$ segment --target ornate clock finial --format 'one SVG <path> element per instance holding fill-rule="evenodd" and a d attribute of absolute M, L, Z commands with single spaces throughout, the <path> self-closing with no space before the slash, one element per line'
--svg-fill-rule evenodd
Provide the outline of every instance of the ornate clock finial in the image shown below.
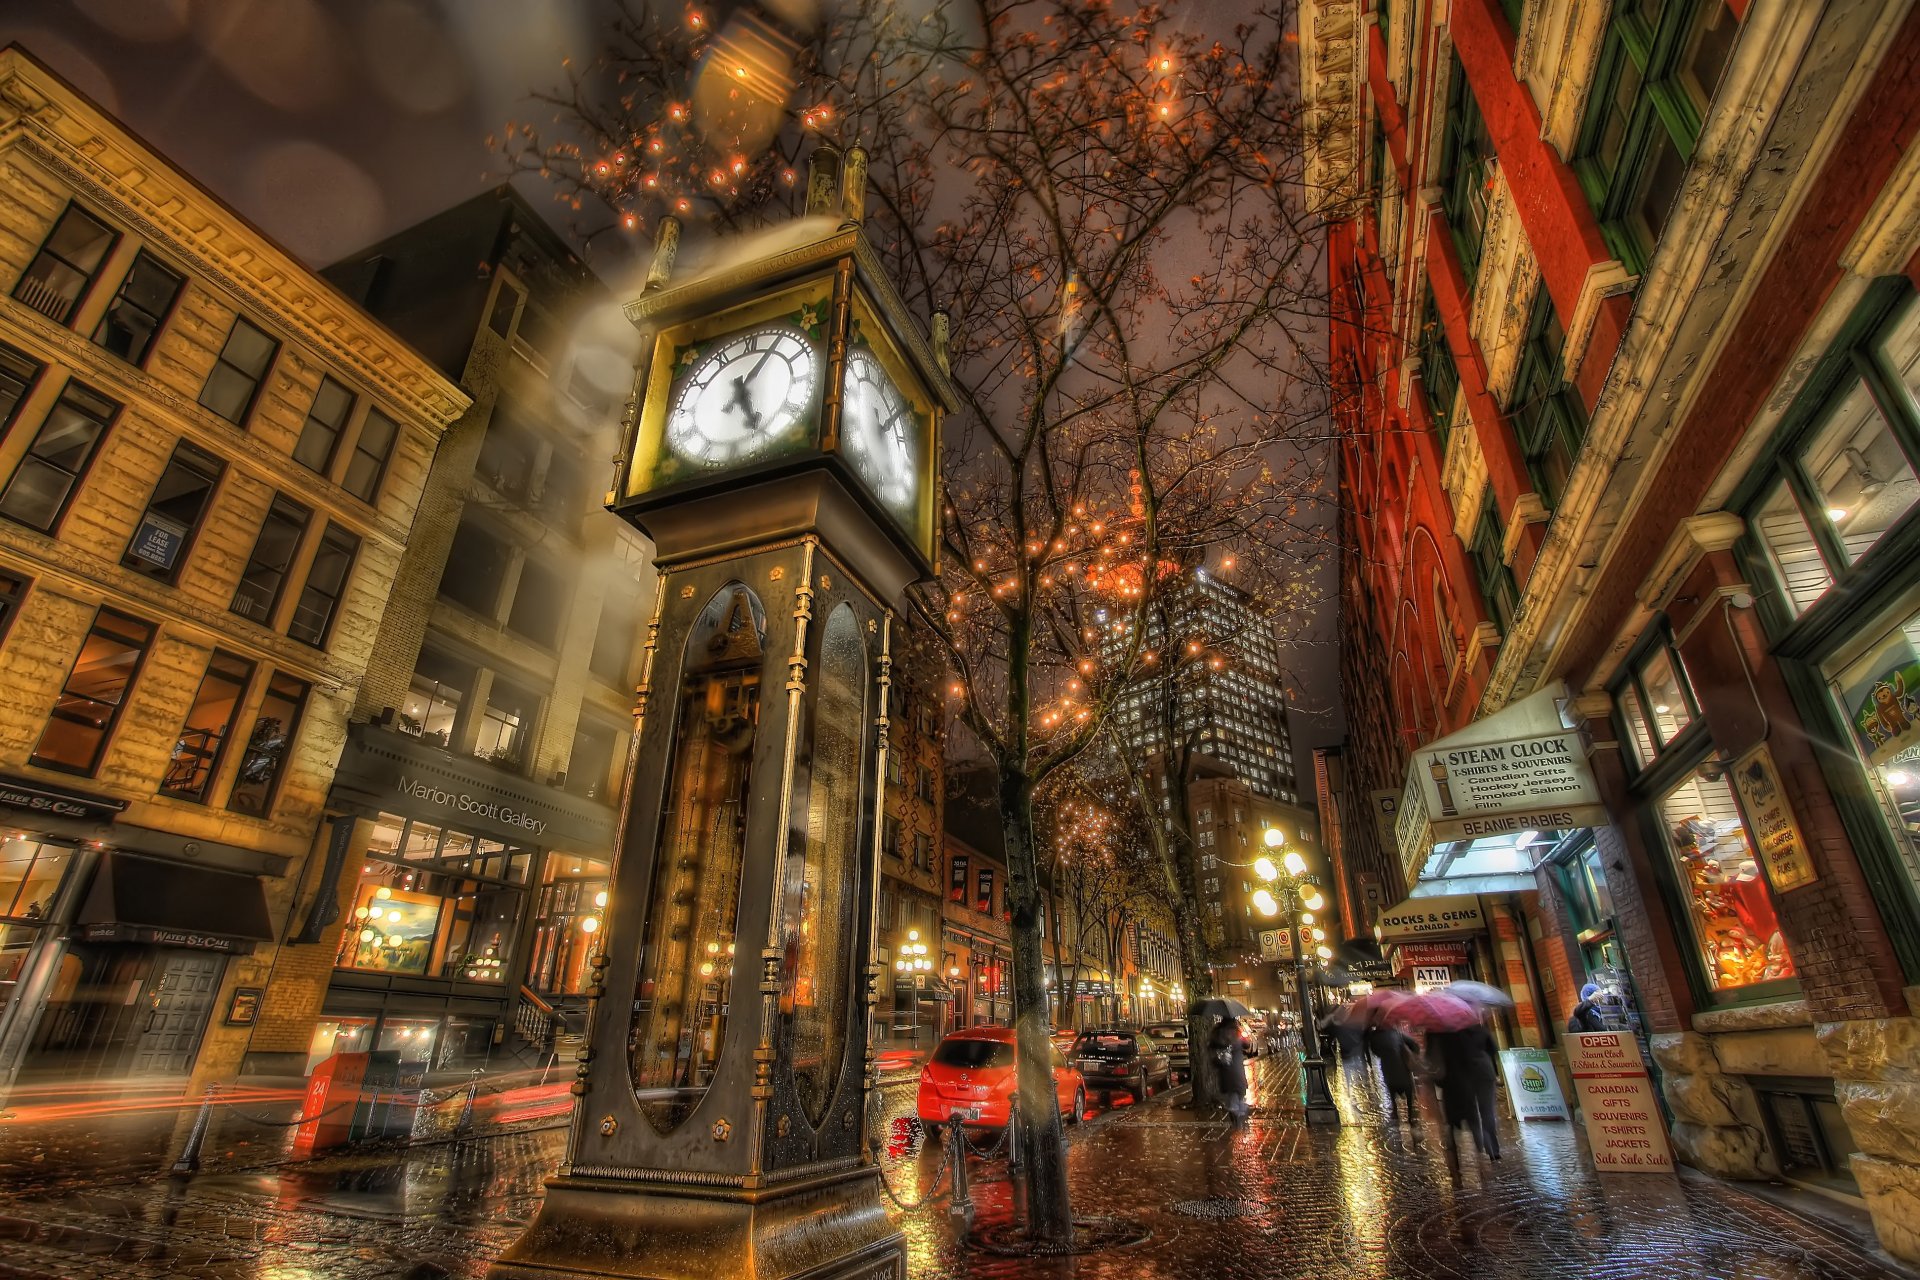
<path fill-rule="evenodd" d="M 935 360 L 942 374 L 950 373 L 949 362 L 950 318 L 945 309 L 934 311 L 932 318 L 932 341 Z"/>
<path fill-rule="evenodd" d="M 860 226 L 864 217 L 868 168 L 868 154 L 865 148 L 857 144 L 846 152 L 842 168 L 842 195 L 843 227 Z"/>
<path fill-rule="evenodd" d="M 645 288 L 650 291 L 663 287 L 668 281 L 676 258 L 681 228 L 679 220 L 669 214 L 659 220 L 655 237 L 654 252 L 648 269 Z"/>
<path fill-rule="evenodd" d="M 806 211 L 807 216 L 823 216 L 831 213 L 834 200 L 834 190 L 839 176 L 840 164 L 839 152 L 831 144 L 823 143 L 815 147 L 809 159 Z"/>

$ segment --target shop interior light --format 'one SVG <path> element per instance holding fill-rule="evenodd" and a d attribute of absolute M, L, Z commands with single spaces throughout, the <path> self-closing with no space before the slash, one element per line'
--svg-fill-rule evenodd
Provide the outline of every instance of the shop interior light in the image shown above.
<path fill-rule="evenodd" d="M 603 890 L 595 894 L 595 903 L 596 907 L 604 908 L 607 904 L 608 900 L 608 895 L 607 891 Z"/>
<path fill-rule="evenodd" d="M 599 918 L 592 916 L 587 916 L 581 922 L 580 927 L 582 931 L 590 934 L 598 930 L 600 923 Z"/>
<path fill-rule="evenodd" d="M 1827 507 L 1826 514 L 1829 519 L 1835 523 L 1843 522 L 1850 514 L 1847 509 L 1838 507 Z"/>
<path fill-rule="evenodd" d="M 1885 778 L 1888 784 L 1897 787 L 1902 787 L 1907 785 L 1913 780 L 1911 775 L 1904 771 L 1895 769 L 1886 773 Z"/>

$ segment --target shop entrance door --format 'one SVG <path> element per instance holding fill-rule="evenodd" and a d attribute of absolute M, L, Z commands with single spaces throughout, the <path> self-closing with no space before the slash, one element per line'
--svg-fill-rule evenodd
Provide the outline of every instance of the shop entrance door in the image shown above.
<path fill-rule="evenodd" d="M 224 964 L 224 956 L 202 952 L 164 951 L 149 997 L 149 1011 L 133 1055 L 132 1072 L 137 1075 L 187 1074 L 212 1005 Z"/>

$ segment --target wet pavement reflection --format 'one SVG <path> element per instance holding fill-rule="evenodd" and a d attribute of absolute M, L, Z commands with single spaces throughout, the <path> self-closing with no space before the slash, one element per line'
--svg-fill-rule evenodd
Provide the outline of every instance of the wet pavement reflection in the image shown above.
<path fill-rule="evenodd" d="M 1293 1063 L 1268 1057 L 1255 1064 L 1255 1120 L 1245 1131 L 1183 1108 L 1184 1091 L 1135 1106 L 1123 1098 L 1068 1133 L 1076 1213 L 1125 1217 L 1149 1230 L 1145 1243 L 1112 1252 L 1045 1261 L 992 1256 L 978 1247 L 979 1235 L 1013 1221 L 1020 1186 L 1006 1175 L 1004 1156 L 969 1158 L 977 1229 L 969 1239 L 949 1225 L 945 1193 L 928 1191 L 946 1156 L 909 1118 L 911 1084 L 888 1087 L 876 1126 L 885 1139 L 892 1212 L 907 1235 L 913 1277 L 1076 1277 L 1091 1280 L 1271 1277 L 1765 1277 L 1769 1280 L 1913 1280 L 1874 1246 L 1862 1220 L 1809 1215 L 1700 1175 L 1595 1175 L 1570 1124 L 1505 1122 L 1501 1163 L 1466 1154 L 1453 1174 L 1430 1098 L 1420 1126 L 1388 1126 L 1376 1082 L 1359 1063 L 1335 1072 L 1335 1094 L 1349 1123 L 1335 1131 L 1302 1125 Z M 157 1176 L 170 1128 L 153 1121 L 79 1134 L 49 1129 L 50 1145 L 38 1161 L 23 1126 L 0 1123 L 0 1278 L 189 1277 L 266 1280 L 478 1277 L 530 1217 L 561 1151 L 563 1132 L 551 1126 L 465 1141 L 275 1165 L 264 1138 L 259 1167 L 210 1172 L 183 1183 Z"/>

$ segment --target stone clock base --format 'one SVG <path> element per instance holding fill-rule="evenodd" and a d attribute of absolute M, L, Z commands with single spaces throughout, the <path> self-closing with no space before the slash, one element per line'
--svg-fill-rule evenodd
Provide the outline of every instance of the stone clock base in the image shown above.
<path fill-rule="evenodd" d="M 486 1273 L 492 1280 L 906 1280 L 904 1237 L 892 1227 L 881 1204 L 877 1169 L 865 1169 L 764 1189 L 747 1190 L 581 1177 L 550 1178 L 545 1199 L 531 1226 Z"/>

